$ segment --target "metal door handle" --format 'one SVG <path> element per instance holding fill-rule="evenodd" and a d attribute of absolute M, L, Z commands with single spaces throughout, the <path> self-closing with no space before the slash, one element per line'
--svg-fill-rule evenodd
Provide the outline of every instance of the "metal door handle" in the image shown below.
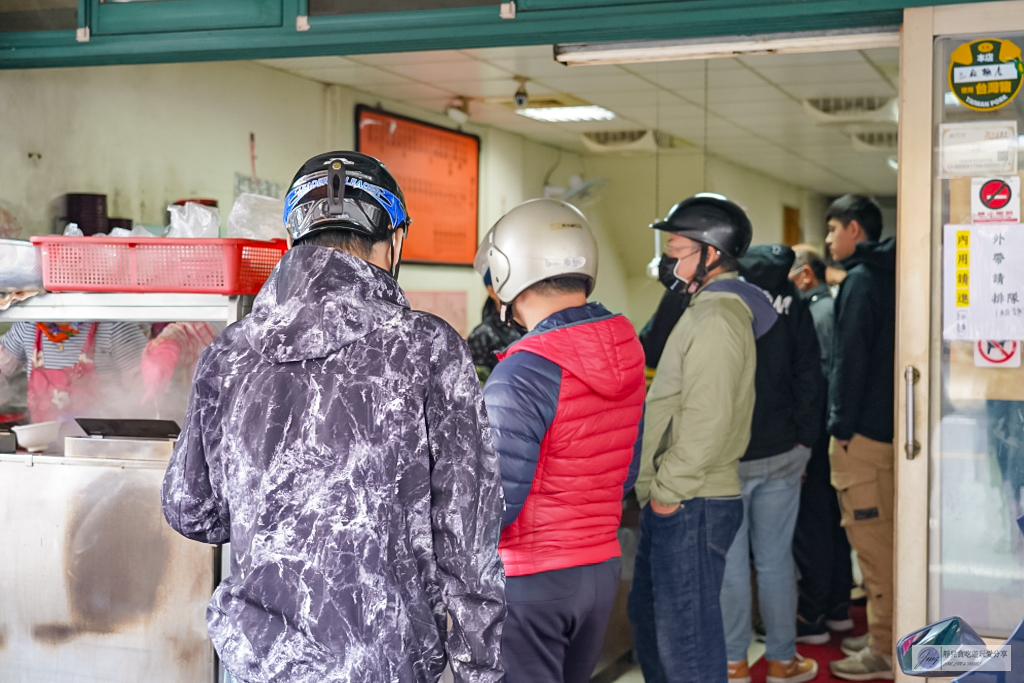
<path fill-rule="evenodd" d="M 920 373 L 912 366 L 907 366 L 904 375 L 906 383 L 906 422 L 905 451 L 907 459 L 912 460 L 920 453 L 921 449 L 919 442 L 915 438 L 915 413 L 914 386 L 920 378 Z"/>

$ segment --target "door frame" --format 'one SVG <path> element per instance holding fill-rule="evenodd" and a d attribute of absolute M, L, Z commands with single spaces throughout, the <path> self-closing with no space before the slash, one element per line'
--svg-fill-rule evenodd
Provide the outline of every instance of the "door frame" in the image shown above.
<path fill-rule="evenodd" d="M 941 299 L 932 296 L 933 287 L 941 287 L 941 267 L 932 245 L 932 218 L 938 198 L 934 196 L 933 155 L 934 146 L 933 67 L 935 38 L 944 35 L 998 33 L 1024 30 L 1024 0 L 906 8 L 901 33 L 899 92 L 896 357 L 895 370 L 896 478 L 894 572 L 894 638 L 899 638 L 927 624 L 929 595 L 930 472 L 930 446 L 936 439 L 938 425 L 930 423 L 933 405 L 939 400 L 940 382 L 941 335 L 932 335 L 933 323 L 941 314 Z M 910 439 L 920 444 L 920 454 L 910 460 L 906 454 L 907 432 L 907 382 L 904 374 L 909 367 L 919 371 L 919 379 L 913 387 L 913 422 L 916 427 Z M 897 681 L 912 681 L 897 669 Z"/>

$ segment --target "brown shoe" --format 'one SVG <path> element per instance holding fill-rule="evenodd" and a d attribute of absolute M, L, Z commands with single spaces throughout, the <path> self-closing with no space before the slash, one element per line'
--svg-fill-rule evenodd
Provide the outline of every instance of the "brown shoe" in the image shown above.
<path fill-rule="evenodd" d="M 816 660 L 805 659 L 798 654 L 793 659 L 787 662 L 773 661 L 768 661 L 767 683 L 805 683 L 816 678 L 819 668 Z"/>
<path fill-rule="evenodd" d="M 747 660 L 742 660 L 735 662 L 728 662 L 728 679 L 729 683 L 751 683 L 751 678 Z"/>

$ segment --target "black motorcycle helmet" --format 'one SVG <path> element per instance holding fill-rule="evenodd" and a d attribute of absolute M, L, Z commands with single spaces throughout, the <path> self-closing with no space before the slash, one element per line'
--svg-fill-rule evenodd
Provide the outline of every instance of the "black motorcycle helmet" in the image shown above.
<path fill-rule="evenodd" d="M 695 241 L 712 247 L 736 259 L 742 257 L 746 252 L 752 240 L 752 226 L 743 209 L 722 195 L 710 193 L 699 193 L 677 204 L 670 210 L 664 219 L 651 224 L 651 228 L 683 235 Z"/>
<path fill-rule="evenodd" d="M 403 194 L 397 182 L 381 161 L 364 154 L 347 151 L 337 151 L 318 155 L 305 162 L 294 177 L 284 202 L 284 223 L 294 243 L 314 233 L 329 229 L 351 230 L 370 237 L 377 241 L 389 240 L 396 229 L 403 228 L 407 233 L 411 220 L 408 214 Z"/>

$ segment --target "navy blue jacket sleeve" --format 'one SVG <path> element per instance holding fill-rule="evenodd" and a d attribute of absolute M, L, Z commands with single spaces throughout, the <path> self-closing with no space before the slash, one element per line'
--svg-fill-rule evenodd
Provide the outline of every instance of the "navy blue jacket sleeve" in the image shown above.
<path fill-rule="evenodd" d="M 634 446 L 633 458 L 629 467 L 627 479 L 623 487 L 623 495 L 627 494 L 634 486 L 639 473 L 642 449 L 642 442 L 644 430 L 646 407 L 644 403 L 638 429 L 637 437 Z"/>
<path fill-rule="evenodd" d="M 484 399 L 500 466 L 505 505 L 502 529 L 514 522 L 523 508 L 532 485 L 539 458 L 542 441 L 555 416 L 560 388 L 562 370 L 558 365 L 531 352 L 524 351 L 511 355 L 497 365 L 490 375 L 484 388 Z"/>

